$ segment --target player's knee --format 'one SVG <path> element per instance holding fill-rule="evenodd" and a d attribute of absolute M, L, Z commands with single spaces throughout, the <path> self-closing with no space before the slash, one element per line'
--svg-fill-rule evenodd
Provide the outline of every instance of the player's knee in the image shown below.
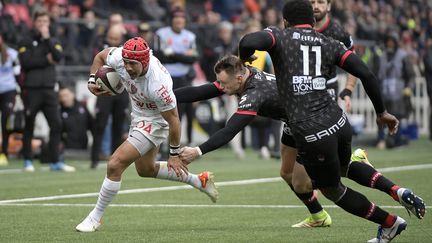
<path fill-rule="evenodd" d="M 156 167 L 154 163 L 149 164 L 145 164 L 145 165 L 140 167 L 139 170 L 137 167 L 137 172 L 140 177 L 155 177 L 156 173 L 157 175 Z"/>
<path fill-rule="evenodd" d="M 336 202 L 344 195 L 346 188 L 343 184 L 339 183 L 339 185 L 337 186 L 331 187 L 327 187 L 319 188 L 323 195 L 328 199 L 334 202 Z"/>
<path fill-rule="evenodd" d="M 296 193 L 307 193 L 312 191 L 313 189 L 312 184 L 310 180 L 293 180 L 292 183 L 293 188 Z"/>
<path fill-rule="evenodd" d="M 291 184 L 292 180 L 292 171 L 284 170 L 286 169 L 281 168 L 280 172 L 280 176 L 289 184 Z"/>
<path fill-rule="evenodd" d="M 117 154 L 113 154 L 110 158 L 107 165 L 107 174 L 109 177 L 112 176 L 120 176 L 123 170 L 123 165 L 120 158 Z"/>

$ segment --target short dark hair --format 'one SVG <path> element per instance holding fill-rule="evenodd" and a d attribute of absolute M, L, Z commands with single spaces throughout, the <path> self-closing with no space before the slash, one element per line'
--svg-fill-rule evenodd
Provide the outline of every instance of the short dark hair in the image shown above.
<path fill-rule="evenodd" d="M 33 21 L 34 21 L 38 18 L 43 16 L 47 16 L 50 17 L 49 13 L 48 12 L 44 10 L 40 10 L 40 11 L 35 12 L 33 16 Z"/>
<path fill-rule="evenodd" d="M 290 0 L 288 1 L 287 1 L 283 8 L 283 18 L 288 22 L 288 26 L 292 26 L 300 24 L 307 24 L 314 25 L 315 22 L 313 8 L 309 0 Z"/>
<path fill-rule="evenodd" d="M 218 74 L 223 71 L 225 71 L 229 76 L 234 75 L 244 69 L 244 65 L 241 59 L 236 56 L 232 55 L 228 55 L 223 57 L 215 64 L 214 69 L 214 73 Z"/>

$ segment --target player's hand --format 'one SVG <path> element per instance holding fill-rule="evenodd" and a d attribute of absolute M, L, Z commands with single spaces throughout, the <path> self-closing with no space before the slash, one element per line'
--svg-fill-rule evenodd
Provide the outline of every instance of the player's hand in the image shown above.
<path fill-rule="evenodd" d="M 93 94 L 97 96 L 111 96 L 111 93 L 108 91 L 102 89 L 100 85 L 98 85 L 95 83 L 88 83 L 88 90 Z"/>
<path fill-rule="evenodd" d="M 188 174 L 188 170 L 187 166 L 183 163 L 179 157 L 180 156 L 170 156 L 167 163 L 168 168 L 169 172 L 171 169 L 174 170 L 174 171 L 178 177 L 183 177 L 183 175 L 187 175 Z"/>
<path fill-rule="evenodd" d="M 392 135 L 396 133 L 398 129 L 399 124 L 399 120 L 394 116 L 386 111 L 382 112 L 384 113 L 377 114 L 377 118 L 376 121 L 379 127 L 382 128 L 386 125 L 388 126 L 389 130 L 389 134 Z"/>
<path fill-rule="evenodd" d="M 179 155 L 180 159 L 184 162 L 188 164 L 192 162 L 194 160 L 199 157 L 199 153 L 197 149 L 192 147 L 187 147 L 187 146 L 183 148 L 182 149 Z"/>
<path fill-rule="evenodd" d="M 347 113 L 351 112 L 352 105 L 351 100 L 352 91 L 350 89 L 346 88 L 339 93 L 339 97 L 345 102 L 345 109 Z"/>
<path fill-rule="evenodd" d="M 249 56 L 248 58 L 244 59 L 243 60 L 244 63 L 247 63 L 247 61 L 250 65 L 253 61 L 257 60 L 257 56 L 253 55 Z"/>
<path fill-rule="evenodd" d="M 345 96 L 343 100 L 344 100 L 345 104 L 345 108 L 346 112 L 350 113 L 351 111 L 352 106 L 351 97 L 349 96 Z"/>

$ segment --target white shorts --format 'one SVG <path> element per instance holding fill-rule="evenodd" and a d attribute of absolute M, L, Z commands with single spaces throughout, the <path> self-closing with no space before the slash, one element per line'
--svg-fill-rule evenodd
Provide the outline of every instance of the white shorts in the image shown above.
<path fill-rule="evenodd" d="M 165 142 L 169 134 L 169 127 L 165 124 L 160 124 L 156 122 L 146 121 L 143 120 L 136 123 L 134 127 L 133 125 L 129 131 L 129 137 L 133 131 L 136 131 L 141 133 L 157 147 L 158 146 L 163 142 Z"/>

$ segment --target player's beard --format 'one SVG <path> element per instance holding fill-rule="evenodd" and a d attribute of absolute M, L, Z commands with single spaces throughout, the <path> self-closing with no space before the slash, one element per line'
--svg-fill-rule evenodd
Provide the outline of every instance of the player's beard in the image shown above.
<path fill-rule="evenodd" d="M 325 18 L 325 17 L 327 14 L 327 12 L 320 12 L 318 13 L 314 13 L 314 15 L 316 22 L 318 22 Z"/>

